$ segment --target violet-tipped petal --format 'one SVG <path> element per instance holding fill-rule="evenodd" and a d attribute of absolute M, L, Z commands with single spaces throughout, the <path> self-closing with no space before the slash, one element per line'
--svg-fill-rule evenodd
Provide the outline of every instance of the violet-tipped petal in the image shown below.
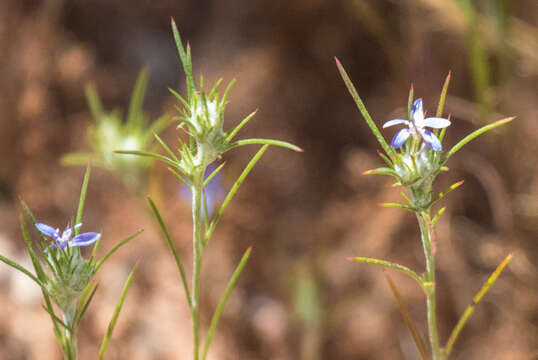
<path fill-rule="evenodd" d="M 428 146 L 435 151 L 441 151 L 442 149 L 442 145 L 440 141 L 435 134 L 428 130 L 424 130 L 422 137 L 424 141 L 427 145 Z"/>
<path fill-rule="evenodd" d="M 56 239 L 60 237 L 60 233 L 59 229 L 56 228 L 56 229 L 46 224 L 42 223 L 36 223 L 35 225 L 39 232 L 40 232 L 44 235 L 52 238 L 56 240 Z"/>
<path fill-rule="evenodd" d="M 70 241 L 69 242 L 69 246 L 74 247 L 79 247 L 86 246 L 90 245 L 94 243 L 99 239 L 100 235 L 100 233 L 90 232 L 86 233 L 83 233 L 76 236 Z"/>
<path fill-rule="evenodd" d="M 410 129 L 405 128 L 398 131 L 393 138 L 391 142 L 391 146 L 394 148 L 398 148 L 402 146 L 407 140 L 410 136 L 411 134 L 409 130 Z"/>

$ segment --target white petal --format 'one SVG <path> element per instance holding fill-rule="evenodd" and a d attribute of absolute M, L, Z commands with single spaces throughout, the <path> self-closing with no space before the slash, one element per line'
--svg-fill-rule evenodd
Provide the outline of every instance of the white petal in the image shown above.
<path fill-rule="evenodd" d="M 420 125 L 417 126 L 434 128 L 438 129 L 447 127 L 452 123 L 448 120 L 443 118 L 434 117 L 431 117 L 424 119 Z"/>
<path fill-rule="evenodd" d="M 388 127 L 400 124 L 408 124 L 408 121 L 403 119 L 394 119 L 387 121 L 383 126 L 383 128 L 387 128 Z"/>

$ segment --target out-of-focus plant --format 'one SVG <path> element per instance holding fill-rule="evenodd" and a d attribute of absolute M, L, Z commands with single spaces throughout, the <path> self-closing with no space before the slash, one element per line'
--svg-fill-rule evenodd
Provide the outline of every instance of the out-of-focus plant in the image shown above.
<path fill-rule="evenodd" d="M 402 265 L 374 258 L 356 257 L 350 259 L 358 262 L 377 265 L 398 270 L 417 281 L 426 296 L 428 330 L 431 355 L 432 360 L 447 359 L 461 330 L 477 304 L 511 259 L 511 254 L 502 262 L 477 294 L 458 322 L 444 347 L 440 344 L 437 327 L 436 304 L 435 253 L 434 226 L 446 208 L 441 208 L 432 216 L 432 207 L 447 194 L 461 185 L 463 181 L 457 182 L 441 193 L 435 195 L 432 188 L 433 182 L 440 172 L 449 170 L 445 165 L 451 156 L 473 139 L 486 132 L 511 121 L 512 117 L 497 121 L 481 128 L 468 135 L 446 152 L 442 151 L 442 140 L 451 121 L 442 117 L 450 76 L 448 75 L 443 87 L 435 117 L 425 118 L 422 106 L 422 99 L 415 100 L 412 86 L 408 101 L 408 119 L 393 119 L 384 124 L 384 128 L 396 125 L 406 126 L 397 132 L 389 146 L 365 107 L 354 86 L 340 62 L 336 59 L 338 69 L 357 106 L 385 153 L 380 155 L 387 165 L 364 173 L 393 176 L 396 180 L 395 186 L 403 187 L 401 194 L 406 204 L 388 203 L 382 205 L 389 207 L 395 207 L 415 213 L 419 225 L 426 264 L 425 272 L 421 275 Z M 421 342 L 414 336 L 416 344 L 423 358 L 428 358 Z M 388 281 L 394 293 L 398 294 L 392 282 Z M 402 311 L 404 319 L 408 318 L 406 311 Z M 400 309 L 404 308 L 398 296 Z M 433 132 L 427 128 L 435 128 Z"/>
<path fill-rule="evenodd" d="M 86 95 L 90 110 L 95 123 L 88 128 L 87 135 L 92 152 L 71 153 L 64 155 L 61 160 L 64 165 L 84 165 L 91 161 L 94 165 L 109 170 L 119 178 L 132 190 L 137 193 L 145 192 L 149 174 L 148 169 L 153 162 L 152 158 L 130 157 L 119 156 L 113 151 L 124 149 L 143 151 L 153 150 L 152 145 L 154 141 L 153 133 L 160 133 L 170 122 L 170 117 L 165 114 L 152 123 L 148 124 L 148 117 L 143 111 L 143 104 L 148 82 L 149 74 L 147 69 L 142 69 L 138 75 L 131 98 L 126 120 L 122 121 L 122 112 L 116 109 L 109 112 L 105 111 L 95 86 L 91 84 L 86 87 Z"/>
<path fill-rule="evenodd" d="M 133 149 L 116 152 L 128 155 L 137 155 L 145 158 L 156 159 L 169 165 L 169 169 L 176 178 L 190 190 L 193 226 L 193 244 L 192 285 L 188 284 L 182 262 L 159 212 L 152 199 L 148 198 L 151 207 L 160 225 L 175 259 L 184 288 L 187 302 L 192 316 L 193 336 L 193 355 L 195 360 L 206 358 L 220 318 L 230 295 L 251 253 L 250 248 L 244 253 L 227 286 L 216 308 L 202 347 L 200 339 L 200 292 L 201 288 L 200 273 L 204 254 L 218 222 L 242 183 L 270 145 L 278 146 L 297 151 L 303 151 L 296 146 L 283 141 L 264 139 L 233 140 L 237 134 L 255 114 L 255 111 L 249 115 L 230 131 L 226 133 L 223 128 L 224 113 L 229 92 L 234 81 L 230 82 L 221 96 L 218 89 L 223 79 L 218 80 L 208 93 L 204 88 L 203 78 L 201 75 L 199 89 L 196 86 L 192 71 L 191 49 L 188 44 L 185 49 L 174 21 L 172 19 L 172 28 L 176 44 L 186 77 L 187 91 L 186 99 L 170 88 L 171 93 L 178 99 L 181 105 L 176 108 L 180 115 L 173 118 L 179 122 L 178 126 L 188 133 L 189 139 L 187 144 L 178 138 L 179 143 L 178 156 L 162 140 L 157 134 L 153 134 L 167 155 Z M 206 176 L 206 172 L 209 166 L 220 159 L 225 152 L 234 148 L 252 144 L 263 144 L 262 148 L 254 155 L 234 184 L 215 213 L 209 207 L 206 190 L 209 183 L 223 168 L 224 162 Z"/>
<path fill-rule="evenodd" d="M 96 260 L 96 254 L 101 237 L 100 233 L 93 232 L 79 233 L 81 227 L 83 211 L 90 174 L 90 169 L 88 165 L 82 186 L 78 208 L 73 226 L 68 225 L 63 232 L 59 229 L 37 221 L 27 205 L 22 201 L 23 209 L 27 216 L 38 231 L 40 240 L 38 244 L 33 244 L 24 217 L 20 215 L 20 223 L 23 239 L 34 268 L 34 273 L 17 263 L 1 255 L 0 260 L 10 266 L 25 274 L 41 288 L 44 301 L 44 309 L 50 316 L 55 334 L 66 360 L 76 360 L 78 355 L 77 338 L 78 328 L 85 313 L 97 290 L 97 285 L 94 279 L 95 275 L 108 258 L 120 248 L 138 235 L 139 231 L 123 240 L 112 249 L 100 260 Z M 106 334 L 103 338 L 98 358 L 102 359 L 137 268 L 138 263 L 129 274 Z M 80 248 L 93 245 L 91 256 L 87 259 L 82 256 Z"/>

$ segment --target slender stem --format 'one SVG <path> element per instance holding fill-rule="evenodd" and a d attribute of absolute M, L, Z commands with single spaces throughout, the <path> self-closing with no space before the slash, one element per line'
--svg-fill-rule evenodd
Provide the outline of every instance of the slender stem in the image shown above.
<path fill-rule="evenodd" d="M 199 318 L 200 279 L 202 252 L 203 251 L 201 238 L 202 226 L 202 202 L 203 176 L 205 169 L 202 169 L 202 171 L 194 177 L 192 189 L 192 206 L 193 228 L 193 260 L 192 297 L 191 301 L 192 307 L 193 336 L 194 354 L 194 360 L 199 360 L 199 345 L 200 341 Z"/>
<path fill-rule="evenodd" d="M 76 311 L 76 307 L 63 312 L 63 321 L 68 326 L 64 328 L 64 337 L 63 341 L 64 359 L 67 360 L 77 360 L 78 351 L 76 330 L 75 317 Z"/>
<path fill-rule="evenodd" d="M 435 272 L 435 262 L 432 247 L 432 233 L 431 222 L 429 214 L 425 212 L 421 212 L 416 214 L 420 228 L 422 241 L 426 260 L 426 273 L 424 274 L 427 302 L 427 309 L 428 331 L 433 360 L 442 360 L 442 355 L 439 344 L 436 315 L 436 295 Z"/>

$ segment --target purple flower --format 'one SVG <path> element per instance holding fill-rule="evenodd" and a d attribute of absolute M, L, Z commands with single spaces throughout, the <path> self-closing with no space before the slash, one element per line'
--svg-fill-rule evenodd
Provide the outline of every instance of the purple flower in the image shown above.
<path fill-rule="evenodd" d="M 391 146 L 395 148 L 399 148 L 407 141 L 410 136 L 422 138 L 428 147 L 436 151 L 441 151 L 442 147 L 441 143 L 435 134 L 429 130 L 424 128 L 427 127 L 438 129 L 447 127 L 452 123 L 447 119 L 435 117 L 424 118 L 424 114 L 422 104 L 422 99 L 420 98 L 413 102 L 413 106 L 411 112 L 411 121 L 400 119 L 394 119 L 386 122 L 383 126 L 383 129 L 394 125 L 405 124 L 409 127 L 398 131 L 392 139 Z"/>
<path fill-rule="evenodd" d="M 53 239 L 56 242 L 50 245 L 51 248 L 56 248 L 63 249 L 67 246 L 72 247 L 78 247 L 87 246 L 92 244 L 96 242 L 100 237 L 100 233 L 90 232 L 79 234 L 72 238 L 73 230 L 81 227 L 82 223 L 77 224 L 72 227 L 67 227 L 61 234 L 59 228 L 54 228 L 46 224 L 42 223 L 36 223 L 35 225 L 38 230 L 44 235 Z"/>

